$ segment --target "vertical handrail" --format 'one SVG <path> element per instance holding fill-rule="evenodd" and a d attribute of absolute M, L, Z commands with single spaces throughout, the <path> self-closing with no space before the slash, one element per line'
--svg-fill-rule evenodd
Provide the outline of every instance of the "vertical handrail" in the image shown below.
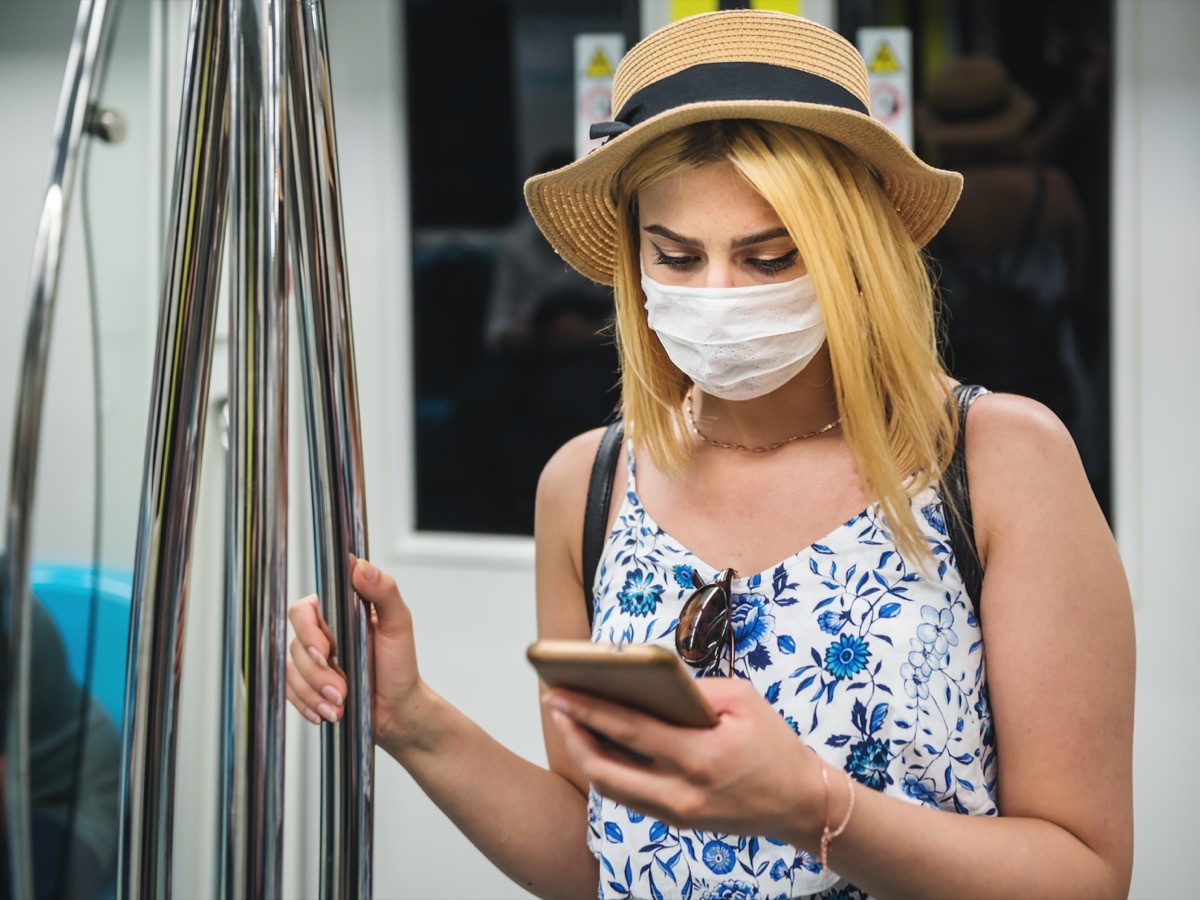
<path fill-rule="evenodd" d="M 135 562 L 121 776 L 121 821 L 118 884 L 121 898 L 170 897 L 176 730 L 189 559 L 198 493 L 216 318 L 227 192 L 229 108 L 228 67 L 228 12 L 225 4 L 194 0 L 191 10 L 152 389 Z"/>
<path fill-rule="evenodd" d="M 279 897 L 282 877 L 283 691 L 285 640 L 287 469 L 287 255 L 283 217 L 285 204 L 292 219 L 314 499 L 318 578 L 329 621 L 354 693 L 341 727 L 326 730 L 323 746 L 322 896 L 370 898 L 373 749 L 370 710 L 369 616 L 350 586 L 352 559 L 367 552 L 362 455 L 332 109 L 322 9 L 314 0 L 193 0 L 175 172 L 170 247 L 160 317 L 136 562 L 122 772 L 119 895 L 170 897 L 176 723 L 189 559 L 210 375 L 227 189 L 232 183 L 235 257 L 231 280 L 230 449 L 227 460 L 226 584 L 218 889 L 223 897 Z M 296 117 L 294 158 L 289 150 L 289 112 Z M 284 36 L 289 33 L 297 60 L 289 70 Z"/>
<path fill-rule="evenodd" d="M 354 559 L 368 555 L 362 448 L 331 85 L 323 10 L 316 0 L 294 0 L 289 4 L 288 23 L 292 144 L 289 203 L 291 244 L 296 257 L 296 292 L 307 417 L 317 586 L 338 658 L 350 684 L 342 723 L 322 728 L 321 846 L 319 896 L 327 900 L 371 897 L 373 769 L 373 735 L 370 704 L 372 671 L 369 649 L 369 615 L 350 584 Z"/>
<path fill-rule="evenodd" d="M 0 610 L 7 640 L 3 670 L 5 678 L 4 691 L 5 814 L 10 860 L 10 890 L 13 897 L 33 897 L 29 778 L 30 609 L 29 576 L 31 529 L 47 365 L 67 214 L 72 195 L 86 115 L 98 91 L 107 56 L 118 0 L 81 0 L 56 117 L 49 177 L 34 247 L 31 300 L 18 393 L 6 520 L 6 567 L 0 582 Z"/>
<path fill-rule="evenodd" d="M 225 843 L 219 886 L 221 897 L 277 898 L 281 891 L 284 770 L 284 679 L 287 582 L 287 257 L 284 226 L 287 135 L 284 0 L 230 0 L 233 53 L 231 66 L 232 178 L 235 229 L 230 342 L 230 445 L 228 455 L 226 525 L 226 624 L 223 702 L 223 799 Z"/>

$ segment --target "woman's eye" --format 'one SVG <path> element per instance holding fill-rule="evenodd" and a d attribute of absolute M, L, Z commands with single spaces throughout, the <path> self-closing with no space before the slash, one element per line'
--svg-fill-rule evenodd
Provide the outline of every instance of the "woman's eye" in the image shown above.
<path fill-rule="evenodd" d="M 770 259 L 749 259 L 748 263 L 760 271 L 769 274 L 775 274 L 795 266 L 799 250 L 795 248 L 782 256 Z"/>
<path fill-rule="evenodd" d="M 670 267 L 676 269 L 686 269 L 691 267 L 697 263 L 699 257 L 693 256 L 675 256 L 667 255 L 658 249 L 655 260 L 656 264 Z"/>

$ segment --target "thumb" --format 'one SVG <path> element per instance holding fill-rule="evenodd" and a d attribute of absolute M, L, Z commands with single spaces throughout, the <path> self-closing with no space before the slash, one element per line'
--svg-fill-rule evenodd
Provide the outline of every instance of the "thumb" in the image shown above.
<path fill-rule="evenodd" d="M 745 707 L 752 697 L 759 696 L 749 682 L 740 678 L 716 677 L 695 678 L 695 684 L 716 713 L 736 713 Z"/>
<path fill-rule="evenodd" d="M 394 579 L 364 558 L 359 558 L 355 564 L 352 575 L 353 584 L 360 597 L 374 605 L 377 621 L 377 629 L 386 635 L 402 628 L 407 616 L 407 610 Z"/>

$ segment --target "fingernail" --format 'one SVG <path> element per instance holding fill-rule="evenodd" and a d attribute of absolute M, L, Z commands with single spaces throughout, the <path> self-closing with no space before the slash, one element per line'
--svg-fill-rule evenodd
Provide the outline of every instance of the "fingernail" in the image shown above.
<path fill-rule="evenodd" d="M 565 714 L 569 712 L 569 706 L 560 696 L 549 695 L 545 701 L 546 706 L 556 715 Z"/>
<path fill-rule="evenodd" d="M 333 687 L 328 685 L 323 688 L 321 692 L 323 696 L 337 706 L 342 705 L 343 700 L 342 695 Z"/>
<path fill-rule="evenodd" d="M 322 668 L 329 668 L 329 664 L 326 658 L 314 647 L 308 647 L 308 653 L 317 663 Z"/>
<path fill-rule="evenodd" d="M 368 581 L 373 584 L 377 582 L 379 577 L 379 569 L 366 560 L 361 560 L 364 567 L 364 574 Z"/>
<path fill-rule="evenodd" d="M 551 713 L 552 719 L 556 726 L 561 727 L 564 723 L 568 721 L 568 717 L 562 712 L 557 709 L 552 708 Z"/>
<path fill-rule="evenodd" d="M 321 717 L 330 722 L 337 722 L 338 718 L 337 711 L 332 707 L 324 703 L 322 703 L 317 706 L 317 711 Z"/>
<path fill-rule="evenodd" d="M 321 724 L 321 718 L 312 710 L 308 708 L 304 708 L 303 714 L 312 724 L 317 725 Z"/>

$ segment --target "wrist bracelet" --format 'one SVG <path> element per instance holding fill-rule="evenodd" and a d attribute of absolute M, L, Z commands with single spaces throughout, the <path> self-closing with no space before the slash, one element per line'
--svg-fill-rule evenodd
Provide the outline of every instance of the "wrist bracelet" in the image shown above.
<path fill-rule="evenodd" d="M 849 795 L 848 806 L 844 817 L 836 829 L 830 831 L 829 818 L 829 784 L 826 764 L 822 760 L 821 769 L 825 798 L 825 819 L 820 844 L 820 862 L 822 871 L 827 871 L 827 861 L 829 845 L 833 838 L 840 836 L 848 826 L 855 804 L 855 792 L 854 781 L 849 772 L 845 773 L 847 778 Z"/>

